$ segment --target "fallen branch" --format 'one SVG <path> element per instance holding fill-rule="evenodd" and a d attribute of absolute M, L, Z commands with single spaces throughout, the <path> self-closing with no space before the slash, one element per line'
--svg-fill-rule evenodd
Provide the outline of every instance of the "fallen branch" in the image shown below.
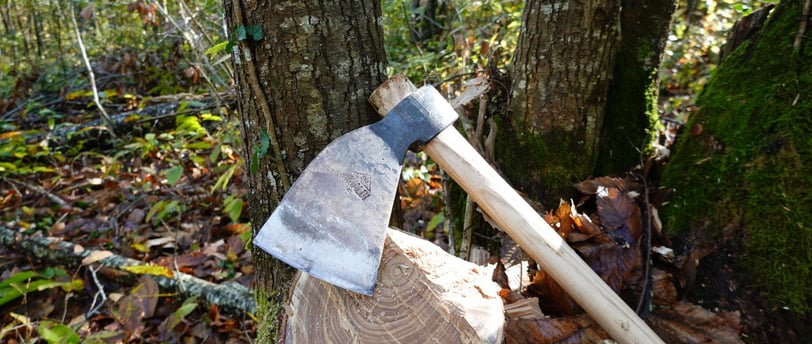
<path fill-rule="evenodd" d="M 219 93 L 202 95 L 181 95 L 165 96 L 158 98 L 161 100 L 169 100 L 169 103 L 160 103 L 147 106 L 143 108 L 112 115 L 109 121 L 98 119 L 89 121 L 73 126 L 59 128 L 52 133 L 53 138 L 60 140 L 68 138 L 70 135 L 81 132 L 86 129 L 108 125 L 114 130 L 119 129 L 125 126 L 131 125 L 135 122 L 140 122 L 164 119 L 173 117 L 182 114 L 177 111 L 183 101 L 195 101 L 198 106 L 189 106 L 189 113 L 197 112 L 222 106 L 231 107 L 237 99 L 233 92 L 223 92 Z M 149 103 L 155 103 L 157 99 L 150 99 Z"/>
<path fill-rule="evenodd" d="M 50 192 L 42 187 L 38 185 L 34 185 L 21 181 L 10 178 L 6 178 L 6 180 L 12 183 L 17 185 L 22 186 L 36 192 L 46 197 L 53 202 L 60 206 L 60 208 L 64 210 L 69 210 L 73 207 L 56 194 Z"/>
<path fill-rule="evenodd" d="M 256 304 L 251 290 L 237 283 L 231 282 L 216 284 L 172 269 L 174 279 L 161 276 L 152 276 L 161 288 L 177 290 L 178 293 L 185 297 L 199 297 L 209 302 L 235 311 L 254 312 Z M 74 267 L 80 266 L 83 259 L 98 251 L 93 249 L 87 249 L 75 244 L 51 237 L 29 237 L 4 227 L 0 225 L 0 246 L 24 253 L 34 258 Z M 120 269 L 125 266 L 147 265 L 143 262 L 113 254 L 97 261 L 95 263 L 109 268 Z"/>

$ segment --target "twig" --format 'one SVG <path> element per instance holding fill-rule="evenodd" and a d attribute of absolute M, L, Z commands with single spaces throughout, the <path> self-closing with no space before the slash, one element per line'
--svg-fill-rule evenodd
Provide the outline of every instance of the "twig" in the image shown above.
<path fill-rule="evenodd" d="M 644 226 L 646 238 L 644 250 L 645 254 L 644 265 L 644 283 L 635 311 L 642 319 L 647 319 L 649 311 L 647 307 L 645 307 L 648 303 L 651 286 L 651 274 L 650 269 L 651 261 L 651 214 L 649 208 L 649 194 L 646 178 L 641 174 L 634 172 L 633 174 L 640 180 L 644 188 L 643 197 L 643 205 L 645 213 Z"/>
<path fill-rule="evenodd" d="M 793 45 L 793 49 L 797 54 L 800 50 L 801 46 L 805 33 L 809 19 L 810 15 L 810 9 L 812 0 L 806 0 L 803 5 L 802 12 L 802 17 L 800 21 L 798 32 L 796 34 L 795 39 Z"/>
<path fill-rule="evenodd" d="M 107 299 L 103 286 L 98 279 L 97 273 L 103 266 L 99 265 L 95 270 L 92 266 L 87 269 L 91 272 L 92 279 L 98 290 L 94 295 L 92 303 L 89 310 L 85 315 L 86 318 L 89 318 L 96 314 L 101 307 L 103 306 Z M 98 297 L 101 297 L 101 302 L 97 304 Z"/>
<path fill-rule="evenodd" d="M 47 197 L 49 199 L 60 206 L 60 208 L 69 210 L 72 209 L 72 206 L 58 196 L 46 190 L 42 187 L 38 185 L 34 185 L 21 181 L 9 178 L 5 178 L 10 182 L 27 188 Z"/>
<path fill-rule="evenodd" d="M 106 111 L 103 107 L 100 100 L 93 70 L 86 52 L 78 25 L 75 18 L 75 14 L 71 5 L 70 16 L 74 31 L 76 35 L 78 44 L 86 67 L 88 71 L 89 78 L 91 83 L 91 88 L 96 106 L 102 115 L 109 124 L 110 118 Z M 115 136 L 115 134 L 111 128 L 107 128 L 111 135 Z"/>

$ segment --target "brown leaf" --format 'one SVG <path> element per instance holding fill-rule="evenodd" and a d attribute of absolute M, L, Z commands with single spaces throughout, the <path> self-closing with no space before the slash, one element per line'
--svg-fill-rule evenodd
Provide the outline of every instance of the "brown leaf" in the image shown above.
<path fill-rule="evenodd" d="M 531 284 L 527 286 L 525 293 L 527 297 L 538 297 L 541 301 L 541 309 L 545 314 L 554 315 L 575 315 L 583 312 L 581 308 L 575 302 L 566 292 L 562 287 L 543 271 L 537 271 L 532 280 Z"/>
<path fill-rule="evenodd" d="M 86 266 L 94 263 L 106 258 L 114 255 L 114 253 L 110 251 L 104 250 L 100 250 L 98 251 L 94 251 L 89 255 L 82 260 L 82 265 Z"/>
<path fill-rule="evenodd" d="M 602 227 L 616 239 L 623 239 L 626 243 L 633 244 L 637 243 L 639 238 L 642 233 L 642 221 L 639 208 L 627 194 L 614 187 L 608 187 L 598 186 L 597 199 L 598 214 Z"/>
<path fill-rule="evenodd" d="M 598 225 L 591 221 L 591 220 L 587 215 L 583 214 L 577 214 L 573 219 L 577 229 L 582 233 L 592 235 L 599 235 L 602 231 Z"/>
<path fill-rule="evenodd" d="M 598 191 L 598 187 L 602 186 L 605 187 L 614 187 L 625 191 L 626 187 L 625 183 L 622 179 L 607 177 L 600 177 L 594 179 L 583 181 L 574 185 L 575 188 L 580 192 L 586 195 L 595 195 Z"/>
<path fill-rule="evenodd" d="M 88 20 L 92 17 L 94 13 L 94 9 L 92 4 L 87 6 L 80 11 L 80 15 L 83 19 Z"/>
<path fill-rule="evenodd" d="M 136 297 L 132 295 L 127 295 L 118 300 L 118 319 L 126 331 L 132 336 L 139 337 L 144 330 L 144 326 L 142 320 L 144 313 L 141 303 L 139 303 Z"/>
<path fill-rule="evenodd" d="M 654 330 L 667 342 L 696 343 L 743 343 L 739 337 L 740 327 L 740 316 L 739 311 L 715 313 L 696 305 L 684 302 L 677 302 L 666 308 L 659 308 L 653 312 L 650 321 Z"/>
<path fill-rule="evenodd" d="M 500 259 L 496 259 L 496 266 L 494 269 L 492 276 L 492 280 L 503 289 L 510 289 L 508 277 L 506 273 L 504 264 L 502 263 Z"/>
<path fill-rule="evenodd" d="M 571 217 L 571 209 L 570 204 L 565 201 L 561 200 L 558 208 L 556 211 L 556 216 L 559 222 L 557 230 L 562 237 L 567 238 L 570 233 L 574 228 L 574 223 Z"/>
<path fill-rule="evenodd" d="M 583 326 L 575 317 L 568 317 L 566 318 L 550 318 L 527 320 L 523 319 L 519 320 L 508 320 L 505 326 L 505 342 L 509 344 L 530 343 L 554 343 L 559 344 L 570 343 L 575 344 L 597 342 L 601 339 L 609 338 L 604 333 L 603 336 L 595 333 L 594 326 Z"/>
<path fill-rule="evenodd" d="M 641 263 L 640 254 L 636 247 L 621 246 L 611 241 L 602 243 L 584 242 L 572 246 L 577 250 L 588 264 L 615 292 L 619 292 L 625 285 L 633 284 L 640 276 L 633 274 L 635 272 L 634 267 Z"/>
<path fill-rule="evenodd" d="M 142 314 L 143 317 L 149 317 L 153 316 L 155 309 L 157 305 L 160 292 L 157 282 L 153 278 L 146 275 L 142 275 L 137 286 L 133 288 L 131 294 L 135 299 L 143 313 Z"/>

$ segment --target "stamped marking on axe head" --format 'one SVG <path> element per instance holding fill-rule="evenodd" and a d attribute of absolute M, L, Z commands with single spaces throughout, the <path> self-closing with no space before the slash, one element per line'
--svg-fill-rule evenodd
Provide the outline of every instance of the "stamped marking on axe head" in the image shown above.
<path fill-rule="evenodd" d="M 432 86 L 425 86 L 399 103 L 380 121 L 345 134 L 328 145 L 308 166 L 292 186 L 252 242 L 267 252 L 290 265 L 334 285 L 371 296 L 376 280 L 390 215 L 406 151 L 414 143 L 426 143 L 457 119 L 456 112 Z"/>

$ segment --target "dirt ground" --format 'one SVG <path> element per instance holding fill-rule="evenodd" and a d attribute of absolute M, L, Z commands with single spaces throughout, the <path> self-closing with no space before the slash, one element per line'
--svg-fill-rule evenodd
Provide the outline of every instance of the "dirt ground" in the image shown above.
<path fill-rule="evenodd" d="M 697 268 L 697 275 L 695 287 L 685 296 L 691 301 L 712 310 L 735 311 L 741 311 L 741 338 L 748 343 L 810 343 L 809 332 L 812 327 L 812 316 L 803 317 L 791 311 L 771 305 L 767 300 L 767 296 L 756 288 L 748 281 L 748 277 L 737 264 L 739 252 L 742 252 L 740 237 L 735 237 L 724 243 L 714 252 L 702 259 Z"/>

